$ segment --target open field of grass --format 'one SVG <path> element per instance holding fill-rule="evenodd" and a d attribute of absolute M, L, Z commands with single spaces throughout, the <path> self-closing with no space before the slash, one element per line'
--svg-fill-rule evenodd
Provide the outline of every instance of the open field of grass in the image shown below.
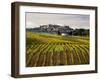
<path fill-rule="evenodd" d="M 40 33 L 32 32 L 26 32 L 26 66 L 29 67 L 46 66 L 52 66 L 69 65 L 76 65 L 85 64 L 89 64 L 89 38 L 88 36 L 84 37 L 78 36 L 62 36 L 55 34 Z"/>

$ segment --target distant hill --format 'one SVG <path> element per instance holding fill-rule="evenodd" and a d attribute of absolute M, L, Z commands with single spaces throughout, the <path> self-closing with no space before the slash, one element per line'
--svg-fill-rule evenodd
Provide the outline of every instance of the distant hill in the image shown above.
<path fill-rule="evenodd" d="M 40 27 L 34 28 L 27 28 L 26 31 L 40 32 L 54 33 L 57 33 L 59 31 L 62 33 L 66 33 L 66 34 L 73 31 L 73 29 L 68 26 L 63 26 L 57 25 L 53 24 L 55 25 L 51 24 L 47 24 L 49 25 L 41 25 Z"/>
<path fill-rule="evenodd" d="M 69 35 L 89 35 L 89 29 L 74 29 L 66 25 L 64 26 L 52 24 L 47 24 L 49 25 L 40 25 L 39 27 L 33 28 L 26 28 L 26 31 L 35 32 L 40 32 L 51 33 L 62 34 L 63 33 Z"/>

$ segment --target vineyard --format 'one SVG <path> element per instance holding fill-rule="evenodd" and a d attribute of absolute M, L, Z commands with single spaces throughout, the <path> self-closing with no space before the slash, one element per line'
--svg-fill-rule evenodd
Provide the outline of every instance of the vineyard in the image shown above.
<path fill-rule="evenodd" d="M 87 36 L 83 37 L 79 36 L 62 36 L 55 34 L 42 33 L 30 32 L 26 32 L 26 66 L 29 67 L 46 66 L 52 66 L 69 65 L 76 65 L 85 64 L 89 64 L 89 37 Z"/>

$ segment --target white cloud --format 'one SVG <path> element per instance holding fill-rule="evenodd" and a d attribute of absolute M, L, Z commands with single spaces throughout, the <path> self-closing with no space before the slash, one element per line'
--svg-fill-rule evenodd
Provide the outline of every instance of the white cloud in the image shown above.
<path fill-rule="evenodd" d="M 89 29 L 89 25 L 90 27 L 89 23 L 90 19 L 89 21 L 89 15 L 81 15 L 77 14 L 79 15 L 73 14 L 57 14 L 43 13 L 26 13 L 26 26 L 27 28 L 38 27 L 39 25 L 50 24 L 54 24 L 69 25 L 70 27 L 77 28 L 84 28 Z"/>

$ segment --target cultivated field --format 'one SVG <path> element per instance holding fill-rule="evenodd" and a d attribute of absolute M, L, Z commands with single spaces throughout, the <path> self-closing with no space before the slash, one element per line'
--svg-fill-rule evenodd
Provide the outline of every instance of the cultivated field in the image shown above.
<path fill-rule="evenodd" d="M 46 66 L 53 66 L 70 65 L 76 65 L 85 64 L 89 64 L 89 37 L 85 36 L 87 37 L 75 36 L 62 36 L 55 34 L 40 33 L 30 32 L 26 32 L 26 66 L 29 67 Z"/>

